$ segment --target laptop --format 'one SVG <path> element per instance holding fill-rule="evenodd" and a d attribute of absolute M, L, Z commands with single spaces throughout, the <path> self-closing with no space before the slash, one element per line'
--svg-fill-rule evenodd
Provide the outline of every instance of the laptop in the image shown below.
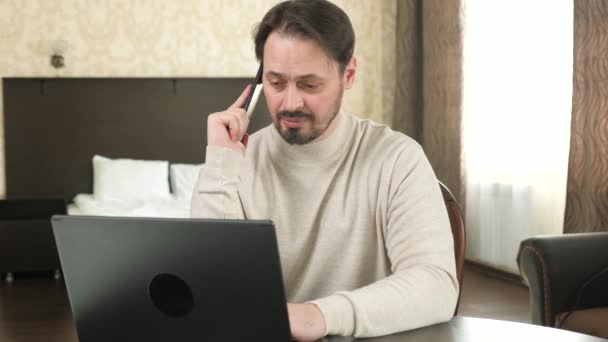
<path fill-rule="evenodd" d="M 211 220 L 57 215 L 52 217 L 52 226 L 58 249 L 68 295 L 80 342 L 186 341 L 291 341 L 290 330 L 275 230 L 272 221 Z"/>

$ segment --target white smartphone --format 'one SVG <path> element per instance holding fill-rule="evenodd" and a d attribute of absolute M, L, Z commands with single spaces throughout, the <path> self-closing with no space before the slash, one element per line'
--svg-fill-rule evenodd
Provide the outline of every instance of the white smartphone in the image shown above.
<path fill-rule="evenodd" d="M 263 67 L 261 63 L 259 68 L 249 94 L 247 98 L 243 107 L 247 113 L 247 114 L 250 119 L 258 100 L 263 86 L 262 81 Z"/>

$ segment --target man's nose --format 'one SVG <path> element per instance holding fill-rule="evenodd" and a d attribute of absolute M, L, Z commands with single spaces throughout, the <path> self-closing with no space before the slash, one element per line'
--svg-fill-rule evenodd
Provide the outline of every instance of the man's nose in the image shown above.
<path fill-rule="evenodd" d="M 283 109 L 281 110 L 288 111 L 295 111 L 303 109 L 304 100 L 296 86 L 288 86 L 286 90 L 285 97 L 283 103 Z"/>

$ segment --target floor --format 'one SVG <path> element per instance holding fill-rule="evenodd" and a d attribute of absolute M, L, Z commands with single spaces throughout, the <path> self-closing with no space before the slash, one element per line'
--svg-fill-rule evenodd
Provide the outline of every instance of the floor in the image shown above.
<path fill-rule="evenodd" d="M 32 341 L 65 342 L 76 342 L 77 339 L 64 285 L 61 281 L 55 281 L 50 273 L 47 277 L 17 275 L 13 284 L 9 285 L 2 283 L 0 287 L 0 341 L 28 342 Z M 465 269 L 463 290 L 459 310 L 459 315 L 523 322 L 529 322 L 528 299 L 528 293 L 527 288 L 514 282 L 502 280 L 486 275 L 482 270 L 467 264 Z"/>
<path fill-rule="evenodd" d="M 54 280 L 50 272 L 48 275 L 38 275 L 34 276 L 16 275 L 15 281 L 11 284 L 0 283 L 0 341 L 23 342 L 45 341 L 50 342 L 74 342 L 78 341 L 73 322 L 68 300 L 63 282 Z"/>
<path fill-rule="evenodd" d="M 529 307 L 528 288 L 518 281 L 512 280 L 504 280 L 488 273 L 476 266 L 465 264 L 464 278 L 459 310 L 459 315 L 506 320 L 527 323 L 531 322 Z"/>

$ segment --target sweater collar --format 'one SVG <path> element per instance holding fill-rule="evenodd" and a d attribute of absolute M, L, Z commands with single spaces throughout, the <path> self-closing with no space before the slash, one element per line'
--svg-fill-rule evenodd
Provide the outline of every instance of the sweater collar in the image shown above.
<path fill-rule="evenodd" d="M 271 127 L 271 149 L 273 153 L 277 153 L 286 158 L 295 161 L 307 162 L 324 161 L 336 154 L 345 145 L 350 127 L 348 117 L 340 110 L 334 120 L 338 120 L 336 128 L 330 135 L 319 141 L 302 145 L 292 145 L 287 143 L 280 135 L 274 126 Z"/>

